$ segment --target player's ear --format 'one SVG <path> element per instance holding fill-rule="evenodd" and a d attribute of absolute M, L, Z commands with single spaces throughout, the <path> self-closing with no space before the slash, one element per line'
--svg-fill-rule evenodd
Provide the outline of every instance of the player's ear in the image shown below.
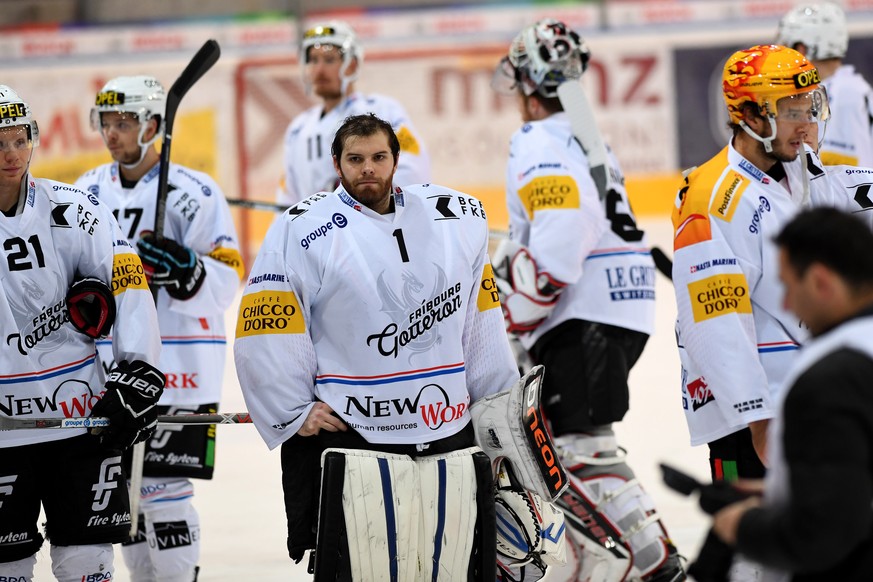
<path fill-rule="evenodd" d="M 333 164 L 337 175 L 341 180 L 342 178 L 342 172 L 338 161 L 336 157 L 337 156 L 332 156 Z"/>

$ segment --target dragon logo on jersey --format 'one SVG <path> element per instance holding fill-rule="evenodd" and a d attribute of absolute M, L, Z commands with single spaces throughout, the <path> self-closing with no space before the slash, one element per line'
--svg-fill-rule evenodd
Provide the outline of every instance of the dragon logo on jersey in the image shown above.
<path fill-rule="evenodd" d="M 382 301 L 382 312 L 388 314 L 392 321 L 380 332 L 367 337 L 367 346 L 376 346 L 381 356 L 398 358 L 400 348 L 405 348 L 411 351 L 410 362 L 416 354 L 428 351 L 440 340 L 440 335 L 435 327 L 461 308 L 462 300 L 460 294 L 461 284 L 448 285 L 445 273 L 438 265 L 434 264 L 435 274 L 433 289 L 428 293 L 424 292 L 425 286 L 417 276 L 410 271 L 404 271 L 401 275 L 403 287 L 399 294 L 387 283 L 384 271 L 378 276 L 377 288 Z"/>

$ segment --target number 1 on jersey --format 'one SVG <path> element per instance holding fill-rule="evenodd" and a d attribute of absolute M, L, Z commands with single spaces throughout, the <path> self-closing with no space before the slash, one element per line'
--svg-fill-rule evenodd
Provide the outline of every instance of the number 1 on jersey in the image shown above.
<path fill-rule="evenodd" d="M 409 258 L 407 250 L 403 236 L 402 229 L 397 228 L 392 234 L 397 240 L 399 251 L 403 262 L 409 262 Z"/>

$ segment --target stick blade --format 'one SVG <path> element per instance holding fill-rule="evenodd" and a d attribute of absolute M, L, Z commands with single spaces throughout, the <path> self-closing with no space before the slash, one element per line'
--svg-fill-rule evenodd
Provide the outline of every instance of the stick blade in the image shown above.
<path fill-rule="evenodd" d="M 167 97 L 167 107 L 169 110 L 173 102 L 173 110 L 180 100 L 203 75 L 210 70 L 213 65 L 218 61 L 221 53 L 219 43 L 213 39 L 209 39 L 204 44 L 197 52 L 177 79 L 170 88 Z"/>

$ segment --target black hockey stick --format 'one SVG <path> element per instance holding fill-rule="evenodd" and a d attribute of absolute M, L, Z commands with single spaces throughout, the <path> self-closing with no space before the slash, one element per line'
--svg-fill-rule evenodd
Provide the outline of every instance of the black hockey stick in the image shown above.
<path fill-rule="evenodd" d="M 673 261 L 658 247 L 651 247 L 651 253 L 657 270 L 671 281 L 672 281 L 672 275 Z"/>
<path fill-rule="evenodd" d="M 281 204 L 263 201 L 235 198 L 226 198 L 227 203 L 232 206 L 248 209 L 276 212 L 283 212 L 289 208 L 289 206 Z"/>
<path fill-rule="evenodd" d="M 39 418 L 13 418 L 0 416 L 0 430 L 34 429 L 51 428 L 65 429 L 76 428 L 93 428 L 109 426 L 110 422 L 108 418 L 102 417 Z M 248 412 L 238 413 L 200 413 L 180 415 L 159 415 L 158 424 L 191 424 L 198 425 L 221 424 L 249 424 L 253 422 Z"/>
<path fill-rule="evenodd" d="M 159 176 L 157 189 L 154 234 L 158 239 L 163 238 L 168 191 L 168 178 L 173 128 L 177 110 L 182 99 L 196 82 L 216 63 L 220 55 L 220 46 L 214 39 L 209 39 L 197 52 L 171 87 L 167 95 L 164 116 L 164 126 L 159 163 Z M 144 441 L 133 446 L 130 481 L 131 503 L 131 537 L 135 537 L 138 530 L 139 504 L 144 458 Z M 156 306 L 158 299 L 158 286 L 152 286 L 151 291 Z"/>
<path fill-rule="evenodd" d="M 158 192 L 156 200 L 156 213 L 154 233 L 157 237 L 163 236 L 165 215 L 168 191 L 168 177 L 173 128 L 176 115 L 181 100 L 197 81 L 216 63 L 220 56 L 220 48 L 217 41 L 210 39 L 200 48 L 180 75 L 170 88 L 166 100 L 166 106 L 164 116 L 164 129 L 160 154 L 160 170 L 158 182 Z"/>

